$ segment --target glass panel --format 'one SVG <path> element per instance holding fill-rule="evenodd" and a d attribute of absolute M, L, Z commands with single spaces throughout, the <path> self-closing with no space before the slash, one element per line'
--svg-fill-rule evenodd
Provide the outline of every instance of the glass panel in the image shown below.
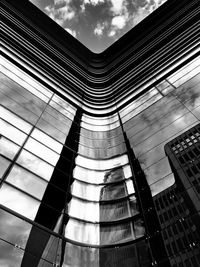
<path fill-rule="evenodd" d="M 73 217 L 80 219 L 89 221 L 94 222 L 99 222 L 99 203 L 88 202 L 79 200 L 80 199 L 73 198 L 72 199 L 68 206 L 68 214 Z"/>
<path fill-rule="evenodd" d="M 74 116 L 76 112 L 76 108 L 69 104 L 68 102 L 57 95 L 54 95 L 52 99 L 54 101 L 61 107 L 65 109 L 66 111 L 71 113 Z"/>
<path fill-rule="evenodd" d="M 21 70 L 11 63 L 3 58 L 1 60 L 3 61 L 4 67 L 2 68 L 2 72 L 6 75 L 11 79 L 12 79 L 12 82 L 15 81 L 15 85 L 17 84 L 25 88 L 32 93 L 43 100 L 43 101 L 48 102 L 49 98 L 52 96 L 52 92 L 51 92 L 36 81 Z"/>
<path fill-rule="evenodd" d="M 23 248 L 25 248 L 30 232 L 32 225 L 17 217 L 1 209 L 0 210 L 0 222 L 1 220 L 0 229 L 0 238 L 1 238 L 9 242 L 17 245 Z M 1 267 L 1 263 L 0 265 Z"/>
<path fill-rule="evenodd" d="M 73 171 L 73 177 L 78 179 L 79 180 L 84 181 L 89 183 L 98 184 L 109 182 L 121 181 L 122 180 L 125 178 L 126 179 L 132 176 L 132 173 L 129 165 L 127 165 L 120 168 L 113 169 L 109 171 L 99 171 L 89 170 L 79 166 L 76 166 Z"/>
<path fill-rule="evenodd" d="M 49 181 L 53 172 L 54 169 L 53 166 L 35 156 L 27 151 L 23 150 L 20 155 L 18 159 L 17 158 L 17 163 L 18 163 L 28 169 L 40 176 L 46 180 Z"/>
<path fill-rule="evenodd" d="M 50 105 L 55 109 L 61 113 L 69 119 L 72 120 L 74 119 L 75 111 L 68 103 L 61 99 L 56 101 L 58 101 L 58 104 L 52 100 L 51 102 L 50 100 Z"/>
<path fill-rule="evenodd" d="M 11 186 L 4 183 L 1 188 L 0 191 L 0 204 L 1 204 L 14 211 L 17 212 L 26 217 L 33 220 L 34 219 L 36 214 L 39 207 L 40 202 L 34 199 L 19 191 Z"/>
<path fill-rule="evenodd" d="M 26 122 L 17 116 L 13 113 L 1 106 L 0 105 L 0 110 L 1 118 L 2 118 L 6 121 L 12 124 L 13 125 L 14 125 L 18 128 L 23 130 L 24 132 L 29 133 L 32 127 L 32 125 Z"/>
<path fill-rule="evenodd" d="M 120 183 L 122 184 L 112 185 L 105 185 L 101 190 L 100 195 L 100 199 L 101 201 L 112 200 L 119 199 L 124 197 L 128 195 L 127 189 L 125 183 Z"/>
<path fill-rule="evenodd" d="M 60 155 L 55 152 L 52 150 L 43 145 L 32 138 L 29 138 L 24 147 L 26 149 L 30 151 L 41 158 L 42 159 L 43 159 L 51 164 L 55 166 L 60 156 Z"/>
<path fill-rule="evenodd" d="M 0 154 L 2 154 L 7 157 L 11 159 L 13 159 L 20 147 L 15 144 L 14 143 L 10 141 L 6 138 L 2 136 L 0 136 Z"/>
<path fill-rule="evenodd" d="M 114 129 L 120 126 L 120 125 L 119 121 L 115 122 L 111 124 L 105 125 L 99 125 L 89 124 L 82 121 L 81 123 L 81 127 L 87 129 L 87 130 L 96 131 L 106 131 Z"/>
<path fill-rule="evenodd" d="M 36 128 L 35 128 L 32 133 L 31 136 L 39 141 L 45 145 L 52 149 L 58 153 L 60 153 L 63 147 L 63 145 L 43 132 Z"/>
<path fill-rule="evenodd" d="M 154 183 L 152 185 L 151 183 L 150 189 L 151 187 L 152 196 L 154 196 L 159 193 L 171 186 L 175 183 L 175 181 L 173 173 L 170 174 L 162 179 L 160 179 Z"/>
<path fill-rule="evenodd" d="M 44 132 L 46 133 L 60 142 L 63 143 L 65 142 L 68 132 L 66 134 L 57 129 L 53 124 L 53 121 L 52 124 L 48 122 L 42 118 L 41 117 L 36 126 Z M 66 128 L 69 132 L 69 129 L 66 125 Z"/>
<path fill-rule="evenodd" d="M 119 120 L 119 119 L 118 115 L 114 115 L 107 117 L 102 117 L 100 118 L 91 116 L 84 114 L 83 113 L 82 120 L 82 121 L 89 124 L 98 125 L 104 125 L 111 124 Z"/>
<path fill-rule="evenodd" d="M 102 226 L 100 229 L 100 244 L 103 245 L 113 244 L 117 244 L 130 241 L 135 239 L 135 236 L 133 232 L 133 227 L 132 223 L 126 223 L 122 224 L 109 226 Z"/>
<path fill-rule="evenodd" d="M 10 164 L 11 162 L 3 157 L 1 155 L 0 157 L 0 179 L 1 179 L 4 173 Z"/>
<path fill-rule="evenodd" d="M 25 140 L 27 136 L 27 135 L 23 133 L 10 124 L 0 119 L 0 133 L 11 140 L 20 145 L 22 145 Z"/>
<path fill-rule="evenodd" d="M 12 168 L 12 169 L 7 178 L 6 181 L 14 185 L 24 191 L 32 195 L 37 198 L 42 199 L 44 193 L 47 185 L 47 182 L 44 181 L 35 175 L 20 167 L 16 165 Z"/>
<path fill-rule="evenodd" d="M 133 215 L 138 213 L 134 209 L 132 214 L 131 212 L 129 204 L 129 203 L 126 199 L 125 201 L 118 202 L 110 204 L 100 204 L 100 221 L 103 222 L 108 222 L 121 220 L 129 217 Z"/>
<path fill-rule="evenodd" d="M 65 236 L 70 239 L 73 240 L 87 244 L 92 245 L 99 245 L 100 238 L 99 231 L 99 226 L 98 224 L 86 223 L 74 220 L 75 219 L 70 218 L 65 230 Z"/>
<path fill-rule="evenodd" d="M 126 164 L 128 163 L 128 159 L 127 155 L 123 155 L 119 157 L 116 157 L 112 159 L 104 160 L 94 160 L 82 157 L 83 156 L 78 155 L 76 158 L 76 164 L 89 169 L 103 170 L 115 168 Z"/>
<path fill-rule="evenodd" d="M 64 266 L 67 267 L 99 267 L 99 249 L 88 247 L 83 247 L 68 243 L 66 243 L 65 252 Z"/>
<path fill-rule="evenodd" d="M 38 116 L 36 115 L 31 111 L 26 108 L 24 108 L 23 103 L 23 97 L 21 96 L 19 96 L 20 100 L 19 101 L 21 102 L 17 103 L 16 104 L 15 96 L 16 95 L 12 94 L 12 100 L 11 98 L 4 95 L 0 92 L 0 103 L 8 109 L 15 113 L 17 115 L 29 122 L 33 124 L 35 124 L 38 118 Z M 35 108 L 32 104 L 32 110 L 36 109 Z M 31 104 L 30 105 L 31 107 Z"/>
<path fill-rule="evenodd" d="M 89 185 L 79 182 L 75 180 L 72 185 L 71 188 L 71 193 L 73 196 L 77 196 L 77 197 L 92 201 L 99 201 L 100 197 L 100 193 L 103 186 L 99 186 Z"/>
<path fill-rule="evenodd" d="M 15 247 L 15 246 L 8 243 L 2 240 L 0 240 L 0 266 L 5 267 L 21 267 L 21 263 L 23 256 L 23 251 L 18 248 Z"/>
<path fill-rule="evenodd" d="M 145 235 L 145 229 L 143 220 L 139 218 L 140 219 L 135 220 L 134 223 L 134 230 L 136 238 L 139 238 Z"/>
<path fill-rule="evenodd" d="M 145 169 L 144 170 L 144 171 L 146 175 L 147 180 L 149 184 L 150 185 L 156 181 L 163 178 L 171 173 L 171 168 L 169 164 L 169 161 L 167 157 L 165 157 L 156 163 Z"/>

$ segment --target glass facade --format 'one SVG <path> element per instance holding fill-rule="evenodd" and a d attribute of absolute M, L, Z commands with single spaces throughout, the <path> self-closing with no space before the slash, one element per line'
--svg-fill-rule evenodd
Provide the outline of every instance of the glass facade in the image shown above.
<path fill-rule="evenodd" d="M 46 267 L 50 266 L 69 267 L 114 267 L 129 266 L 144 267 L 157 266 L 162 267 L 199 266 L 200 262 L 199 248 L 200 244 L 199 214 L 200 132 L 199 128 L 200 110 L 200 58 L 195 49 L 175 61 L 170 59 L 171 64 L 162 69 L 162 74 L 155 72 L 153 79 L 149 69 L 149 81 L 145 80 L 145 72 L 143 84 L 135 82 L 132 86 L 130 82 L 134 79 L 128 71 L 135 70 L 127 58 L 114 64 L 107 61 L 109 76 L 100 67 L 96 67 L 97 74 L 90 75 L 89 70 L 91 66 L 87 65 L 87 71 L 83 68 L 85 62 L 80 60 L 74 70 L 70 69 L 76 58 L 68 51 L 63 50 L 63 57 L 54 61 L 60 66 L 60 77 L 56 71 L 52 72 L 50 58 L 60 56 L 61 40 L 59 44 L 52 41 L 48 35 L 40 35 L 30 22 L 30 25 L 24 23 L 24 27 L 29 27 L 38 44 L 42 44 L 41 37 L 46 46 L 41 52 L 41 63 L 19 49 L 16 59 L 9 43 L 10 51 L 5 39 L 0 65 L 0 266 L 15 267 Z M 118 86 L 111 76 L 120 69 L 124 69 L 118 78 Z M 9 7 L 11 16 L 14 9 L 4 3 L 5 15 Z M 29 38 L 16 30 L 22 37 L 22 43 Z M 94 87 L 88 85 L 91 79 L 95 80 Z M 16 13 L 15 18 L 20 25 L 21 21 Z M 42 61 L 45 52 L 47 56 L 46 61 Z M 116 66 L 116 70 L 112 70 L 112 64 Z M 108 80 L 113 83 L 107 86 Z M 51 57 L 45 49 L 52 53 Z"/>

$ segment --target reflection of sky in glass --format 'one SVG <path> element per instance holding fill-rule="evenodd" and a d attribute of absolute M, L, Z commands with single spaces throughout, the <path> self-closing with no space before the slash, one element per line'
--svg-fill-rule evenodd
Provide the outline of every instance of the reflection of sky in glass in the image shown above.
<path fill-rule="evenodd" d="M 86 182 L 96 184 L 104 183 L 105 181 L 105 176 L 109 175 L 109 173 L 112 177 L 112 170 L 110 171 L 97 171 L 78 166 L 75 166 L 75 167 L 73 171 L 73 177 L 84 182 Z M 122 176 L 121 173 L 121 169 L 122 167 L 124 178 L 126 178 L 126 179 L 132 176 L 132 173 L 129 165 L 124 165 L 126 166 L 122 166 L 118 171 L 116 170 L 113 172 L 115 176 L 114 179 L 117 181 L 121 180 Z M 117 173 L 118 175 L 115 174 Z"/>
<path fill-rule="evenodd" d="M 34 220 L 36 214 L 40 203 L 34 199 L 23 193 L 4 183 L 2 187 L 1 186 L 0 197 L 0 204 L 4 205 L 10 209 L 14 210 L 14 211 L 19 213 L 22 215 L 24 215 L 30 219 Z"/>
<path fill-rule="evenodd" d="M 35 175 L 24 169 L 16 165 L 12 168 L 12 169 L 7 178 L 6 181 L 12 184 L 22 190 L 32 195 L 37 198 L 41 199 L 42 198 L 47 185 L 47 182 L 43 180 Z"/>
<path fill-rule="evenodd" d="M 85 158 L 79 155 L 78 155 L 76 159 L 76 164 L 82 167 L 85 167 L 89 169 L 101 170 L 105 170 L 115 168 L 124 165 L 128 163 L 128 159 L 127 155 L 119 156 L 121 157 L 116 157 L 112 159 L 104 160 L 94 160 Z"/>

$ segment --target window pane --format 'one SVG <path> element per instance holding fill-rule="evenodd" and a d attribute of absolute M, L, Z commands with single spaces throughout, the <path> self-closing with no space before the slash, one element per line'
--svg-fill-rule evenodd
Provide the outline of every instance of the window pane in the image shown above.
<path fill-rule="evenodd" d="M 24 142 L 26 137 L 27 137 L 27 135 L 23 133 L 10 124 L 0 119 L 0 134 L 1 134 L 18 144 L 20 145 Z"/>
<path fill-rule="evenodd" d="M 53 172 L 53 166 L 35 156 L 27 151 L 23 150 L 20 155 L 18 159 L 17 158 L 17 163 L 18 163 L 28 169 L 40 176 L 46 180 L 49 181 Z"/>
<path fill-rule="evenodd" d="M 39 207 L 40 202 L 34 199 L 19 191 L 11 186 L 4 183 L 0 190 L 0 204 L 1 204 L 14 211 L 28 218 L 33 220 L 34 219 L 36 214 Z"/>
<path fill-rule="evenodd" d="M 61 143 L 60 143 L 43 132 L 36 128 L 35 128 L 32 133 L 31 136 L 39 141 L 52 149 L 58 153 L 60 153 L 63 147 Z"/>
<path fill-rule="evenodd" d="M 79 200 L 80 199 L 72 198 L 71 202 L 69 204 L 68 209 L 69 207 L 68 214 L 71 216 L 76 218 L 93 222 L 99 222 L 99 217 L 100 219 L 99 212 L 99 203 L 88 202 Z"/>
<path fill-rule="evenodd" d="M 21 267 L 21 264 L 23 256 L 23 251 L 18 248 L 16 248 L 14 244 L 12 245 L 2 240 L 0 240 L 0 266 L 4 267 Z"/>
<path fill-rule="evenodd" d="M 12 169 L 7 178 L 6 181 L 14 185 L 24 191 L 28 193 L 41 200 L 45 191 L 47 184 L 48 183 L 44 181 L 35 175 L 20 167 L 16 165 L 12 168 Z"/>
<path fill-rule="evenodd" d="M 0 179 L 1 179 L 4 173 L 10 164 L 10 161 L 1 156 L 0 157 Z"/>
<path fill-rule="evenodd" d="M 76 178 L 79 180 L 84 181 L 90 183 L 97 184 L 109 182 L 122 181 L 120 180 L 126 179 L 132 176 L 132 173 L 129 165 L 126 165 L 120 168 L 113 169 L 109 171 L 97 171 L 91 170 L 78 166 L 75 167 L 73 173 L 74 178 Z"/>
<path fill-rule="evenodd" d="M 6 121 L 8 122 L 27 133 L 29 133 L 32 127 L 32 125 L 26 122 L 17 116 L 13 113 L 1 106 L 0 107 L 0 114 L 1 118 L 2 118 Z"/>
<path fill-rule="evenodd" d="M 13 159 L 19 149 L 19 146 L 18 146 L 12 142 L 10 141 L 6 138 L 2 136 L 0 136 L 0 153 L 7 157 L 11 159 Z"/>
<path fill-rule="evenodd" d="M 99 245 L 99 239 L 100 241 L 99 232 L 99 224 L 85 223 L 79 221 L 73 220 L 75 219 L 70 218 L 65 231 L 65 236 L 70 239 L 73 240 L 84 243 L 94 245 Z"/>
<path fill-rule="evenodd" d="M 16 244 L 23 248 L 25 248 L 29 235 L 32 225 L 17 217 L 1 209 L 0 210 L 0 218 L 1 222 L 0 227 L 0 236 L 5 240 L 14 244 Z M 0 258 L 1 260 L 1 256 Z"/>
<path fill-rule="evenodd" d="M 28 150 L 34 154 L 38 156 L 42 159 L 43 159 L 51 164 L 55 166 L 58 160 L 60 155 L 55 152 L 52 150 L 43 145 L 32 138 L 29 138 L 24 147 L 24 148 Z"/>
<path fill-rule="evenodd" d="M 119 157 L 116 157 L 112 159 L 106 160 L 94 160 L 83 157 L 79 155 L 76 158 L 76 164 L 80 166 L 85 167 L 89 169 L 103 170 L 115 168 L 126 164 L 128 163 L 128 159 L 127 155 L 123 155 Z"/>

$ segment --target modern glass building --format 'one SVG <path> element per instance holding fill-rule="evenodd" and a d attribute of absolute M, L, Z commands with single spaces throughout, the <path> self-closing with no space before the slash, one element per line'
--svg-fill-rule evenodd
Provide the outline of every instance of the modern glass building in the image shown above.
<path fill-rule="evenodd" d="M 157 266 L 161 267 L 200 266 L 200 219 L 199 215 L 200 203 L 200 132 L 199 128 L 200 110 L 200 97 L 199 16 L 200 6 L 197 0 L 185 1 L 169 0 L 133 29 L 101 54 L 94 54 L 71 36 L 28 1 L 1 0 L 0 7 L 1 16 L 0 109 L 0 266 L 13 267 L 104 267 L 144 267 Z"/>

